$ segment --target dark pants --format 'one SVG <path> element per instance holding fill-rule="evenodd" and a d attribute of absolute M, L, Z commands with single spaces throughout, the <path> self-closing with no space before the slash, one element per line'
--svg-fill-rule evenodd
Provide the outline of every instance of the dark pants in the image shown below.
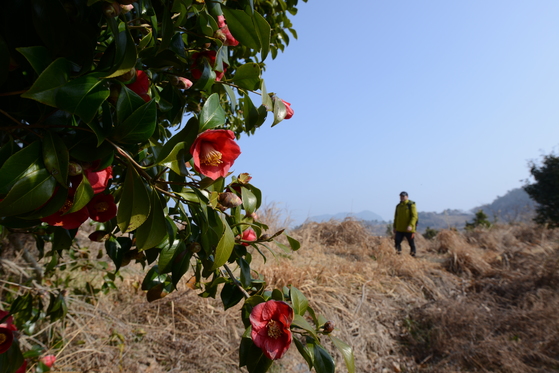
<path fill-rule="evenodd" d="M 409 244 L 410 248 L 410 252 L 411 256 L 416 254 L 416 249 L 414 241 L 414 238 L 412 238 L 412 232 L 402 232 L 396 231 L 395 234 L 395 246 L 398 253 L 402 252 L 401 251 L 401 244 L 405 236 Z"/>

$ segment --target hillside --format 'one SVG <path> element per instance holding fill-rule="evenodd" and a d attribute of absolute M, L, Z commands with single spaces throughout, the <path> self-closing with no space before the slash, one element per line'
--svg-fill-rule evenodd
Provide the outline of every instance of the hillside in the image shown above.
<path fill-rule="evenodd" d="M 342 222 L 312 223 L 290 233 L 301 241 L 302 247 L 298 252 L 279 255 L 255 267 L 267 280 L 270 288 L 293 284 L 306 294 L 314 308 L 336 324 L 334 334 L 352 345 L 355 351 L 357 372 L 476 372 L 483 371 L 517 373 L 555 372 L 559 364 L 559 333 L 551 332 L 559 330 L 559 231 L 542 229 L 531 225 L 501 225 L 489 230 L 476 230 L 465 233 L 445 229 L 432 241 L 418 236 L 418 258 L 395 254 L 391 239 L 372 236 L 359 222 L 347 220 Z M 56 371 L 105 372 L 190 372 L 241 372 L 237 366 L 238 345 L 243 329 L 236 307 L 224 311 L 216 300 L 200 297 L 183 280 L 178 284 L 179 291 L 153 303 L 146 303 L 144 292 L 138 289 L 142 271 L 139 266 L 131 265 L 121 272 L 122 280 L 115 282 L 121 293 L 98 294 L 94 297 L 69 293 L 69 323 L 51 325 L 31 339 L 23 339 L 22 346 L 31 346 L 52 335 L 61 337 L 60 349 L 52 352 L 58 355 Z M 308 368 L 293 345 L 285 357 L 278 362 L 272 373 L 309 373 Z M 8 251 L 3 251 L 2 274 L 30 272 L 19 256 L 6 258 Z M 79 273 L 79 282 L 95 276 L 95 269 Z M 336 356 L 340 372 L 346 372 L 340 356 Z M 101 248 L 92 246 L 88 250 L 93 256 Z"/>
<path fill-rule="evenodd" d="M 523 222 L 530 222 L 533 217 L 536 204 L 522 188 L 517 188 L 507 192 L 504 196 L 498 197 L 491 203 L 476 207 L 471 210 L 473 212 L 481 210 L 492 220 L 508 223 Z"/>

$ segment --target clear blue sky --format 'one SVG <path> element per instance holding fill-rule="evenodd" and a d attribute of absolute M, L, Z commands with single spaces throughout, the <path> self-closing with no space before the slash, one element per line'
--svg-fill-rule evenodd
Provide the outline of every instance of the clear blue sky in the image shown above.
<path fill-rule="evenodd" d="M 405 189 L 420 211 L 441 211 L 447 208 L 469 210 L 521 186 L 529 176 L 528 162 L 556 150 L 559 143 L 559 2 L 555 0 L 523 1 L 510 0 L 420 1 L 355 0 L 347 3 L 330 0 L 310 0 L 299 4 L 299 12 L 292 20 L 299 37 L 275 60 L 267 60 L 267 70 L 263 75 L 268 89 L 292 104 L 295 116 L 270 129 L 272 115 L 255 136 L 240 139 L 242 153 L 232 169 L 235 173 L 248 172 L 253 176 L 252 183 L 261 189 L 267 202 L 277 202 L 298 224 L 311 216 L 331 213 L 373 211 L 387 220 L 392 219 L 399 192 Z"/>

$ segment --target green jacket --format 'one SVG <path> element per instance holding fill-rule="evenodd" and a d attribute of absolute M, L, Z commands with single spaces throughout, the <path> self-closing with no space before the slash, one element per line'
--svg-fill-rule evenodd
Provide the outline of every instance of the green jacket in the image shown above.
<path fill-rule="evenodd" d="M 408 200 L 404 202 L 400 202 L 396 207 L 394 221 L 393 225 L 395 230 L 399 232 L 407 232 L 408 225 L 412 227 L 412 232 L 416 232 L 416 224 L 418 220 L 418 215 L 415 202 Z"/>

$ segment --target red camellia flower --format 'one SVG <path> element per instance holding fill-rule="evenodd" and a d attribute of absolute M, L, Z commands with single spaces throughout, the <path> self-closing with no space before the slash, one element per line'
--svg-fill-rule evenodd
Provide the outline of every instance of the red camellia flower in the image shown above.
<path fill-rule="evenodd" d="M 270 300 L 266 302 L 260 303 L 254 307 L 250 315 L 250 322 L 252 326 L 251 336 L 254 344 L 262 350 L 266 357 L 272 360 L 280 359 L 289 348 L 292 341 L 292 335 L 290 330 L 290 326 L 293 320 L 294 312 L 290 305 L 281 301 Z"/>
<path fill-rule="evenodd" d="M 116 216 L 117 212 L 117 207 L 114 201 L 113 195 L 109 194 L 96 194 L 86 206 L 89 213 L 89 217 L 95 221 L 100 222 L 105 222 L 111 219 Z"/>
<path fill-rule="evenodd" d="M 13 320 L 12 316 L 6 317 L 10 314 L 5 311 L 0 311 L 0 321 L 4 320 L 0 325 L 0 354 L 6 352 L 11 346 L 13 342 L 13 331 L 16 331 L 17 329 L 13 324 Z"/>
<path fill-rule="evenodd" d="M 203 60 L 204 58 L 208 60 L 210 66 L 214 67 L 216 60 L 216 51 L 207 51 L 195 53 L 192 55 L 193 61 L 191 68 L 191 72 L 194 79 L 200 79 L 202 75 L 202 71 L 201 69 L 203 65 Z M 216 75 L 215 81 L 220 81 L 223 77 L 225 72 L 228 65 L 225 63 L 223 63 L 223 71 L 215 71 Z"/>
<path fill-rule="evenodd" d="M 45 365 L 50 368 L 53 366 L 56 360 L 56 356 L 54 355 L 45 355 L 41 360 L 41 362 Z"/>
<path fill-rule="evenodd" d="M 240 148 L 234 140 L 235 136 L 233 132 L 229 130 L 207 130 L 197 136 L 190 149 L 194 162 L 194 167 L 196 171 L 214 180 L 220 177 L 225 177 L 236 159 L 241 153 Z"/>
<path fill-rule="evenodd" d="M 293 116 L 294 112 L 295 111 L 291 108 L 291 104 L 283 100 L 281 100 L 284 104 L 286 108 L 286 115 L 284 119 L 289 119 Z"/>
<path fill-rule="evenodd" d="M 107 188 L 108 182 L 112 177 L 112 167 L 110 166 L 100 171 L 91 171 L 95 168 L 84 169 L 84 173 L 87 178 L 93 189 L 94 195 L 103 192 Z"/>
<path fill-rule="evenodd" d="M 243 232 L 241 239 L 247 241 L 255 241 L 257 238 L 255 231 L 251 228 L 249 228 Z M 248 242 L 242 242 L 242 245 L 246 246 L 250 246 Z"/>
<path fill-rule="evenodd" d="M 222 40 L 224 45 L 227 46 L 237 46 L 239 43 L 232 35 L 225 21 L 225 16 L 221 15 L 217 17 L 217 18 L 219 30 L 216 33 L 218 38 Z"/>
<path fill-rule="evenodd" d="M 150 85 L 148 76 L 145 72 L 141 70 L 137 70 L 136 75 L 136 79 L 131 84 L 126 84 L 126 87 L 135 92 L 147 102 L 152 98 L 148 95 Z"/>
<path fill-rule="evenodd" d="M 71 208 L 73 204 L 73 193 L 70 193 L 66 201 L 61 209 L 56 213 L 46 217 L 41 218 L 40 220 L 52 226 L 58 226 L 62 227 L 66 229 L 75 229 L 81 226 L 89 217 L 89 213 L 87 207 L 85 207 L 75 212 L 64 215 L 63 214 Z"/>

